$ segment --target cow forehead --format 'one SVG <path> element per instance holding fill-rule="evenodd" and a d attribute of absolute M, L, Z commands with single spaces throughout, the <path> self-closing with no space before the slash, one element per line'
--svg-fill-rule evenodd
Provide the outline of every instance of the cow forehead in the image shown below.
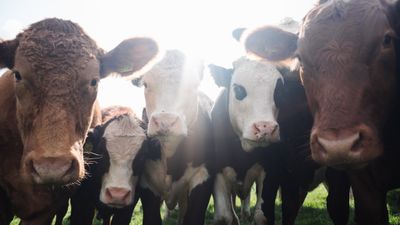
<path fill-rule="evenodd" d="M 243 57 L 238 60 L 234 62 L 234 72 L 232 78 L 232 83 L 240 84 L 244 86 L 248 85 L 257 87 L 261 87 L 267 84 L 275 85 L 277 79 L 282 77 L 281 73 L 278 71 L 275 64 L 262 60 L 246 58 L 247 57 Z"/>
<path fill-rule="evenodd" d="M 103 137 L 107 138 L 116 137 L 134 137 L 136 136 L 145 137 L 145 133 L 144 129 L 140 126 L 138 121 L 134 116 L 125 114 L 125 115 L 120 116 L 115 118 L 110 121 L 105 129 Z"/>
<path fill-rule="evenodd" d="M 203 64 L 201 60 L 196 59 L 189 57 L 182 52 L 178 50 L 167 50 L 161 60 L 154 65 L 149 71 L 144 74 L 143 78 L 144 82 L 152 82 L 152 81 L 158 85 L 172 84 L 181 85 L 179 84 L 185 85 L 189 83 L 196 84 L 200 82 L 203 71 Z"/>
<path fill-rule="evenodd" d="M 95 60 L 103 54 L 102 50 L 98 48 L 96 44 L 78 25 L 68 21 L 53 19 L 48 19 L 34 24 L 22 33 L 17 36 L 19 43 L 17 53 L 16 61 L 18 61 L 18 56 L 23 56 L 29 64 L 31 72 L 45 76 L 50 73 L 53 74 L 76 74 L 78 70 L 82 70 L 87 66 L 88 62 Z"/>
<path fill-rule="evenodd" d="M 332 52 L 336 54 L 342 53 L 347 53 L 352 55 L 361 53 L 353 49 L 360 49 L 362 45 L 367 45 L 372 46 L 374 40 L 381 38 L 384 32 L 390 28 L 389 23 L 384 10 L 378 1 L 368 0 L 354 0 L 347 2 L 332 0 L 313 8 L 307 15 L 303 21 L 299 36 L 299 52 L 303 54 L 307 53 L 310 58 L 316 57 L 321 58 L 320 53 L 325 52 Z M 321 45 L 327 46 L 330 49 L 321 48 Z"/>

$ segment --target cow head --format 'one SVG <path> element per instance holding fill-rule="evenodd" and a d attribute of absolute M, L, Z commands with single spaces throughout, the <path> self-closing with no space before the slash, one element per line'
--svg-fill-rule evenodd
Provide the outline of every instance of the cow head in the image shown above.
<path fill-rule="evenodd" d="M 139 83 L 143 85 L 146 104 L 146 113 L 149 121 L 147 133 L 149 137 L 157 137 L 163 143 L 178 143 L 182 138 L 187 136 L 191 125 L 196 120 L 198 109 L 198 88 L 202 79 L 203 67 L 203 63 L 197 60 L 192 60 L 181 52 L 176 50 L 168 50 L 160 61 L 153 65 L 142 77 Z M 168 155 L 173 154 L 175 147 L 168 148 Z"/>
<path fill-rule="evenodd" d="M 99 198 L 101 202 L 111 207 L 120 208 L 132 204 L 134 199 L 135 189 L 143 168 L 144 160 L 144 155 L 146 151 L 145 144 L 146 137 L 145 130 L 145 124 L 137 118 L 133 112 L 129 108 L 121 107 L 111 107 L 103 110 L 103 119 L 106 114 L 105 122 L 102 126 L 98 126 L 89 136 L 89 140 L 93 145 L 93 152 L 102 156 L 97 165 L 93 166 L 97 168 L 94 172 L 93 176 L 99 176 L 97 180 L 101 181 L 100 195 Z"/>
<path fill-rule="evenodd" d="M 250 151 L 257 147 L 265 147 L 272 143 L 279 141 L 280 137 L 279 126 L 277 122 L 278 111 L 279 107 L 276 103 L 276 98 L 282 90 L 283 84 L 283 79 L 276 66 L 271 63 L 264 61 L 243 57 L 233 63 L 233 69 L 226 69 L 222 67 L 211 65 L 209 67 L 216 84 L 221 87 L 225 87 L 229 93 L 228 107 L 230 122 L 233 129 L 236 134 L 240 139 L 243 150 Z"/>
<path fill-rule="evenodd" d="M 383 131 L 388 119 L 388 113 L 392 111 L 393 101 L 396 96 L 397 83 L 396 76 L 396 54 L 397 36 L 387 12 L 390 10 L 381 5 L 379 1 L 372 1 L 352 0 L 350 1 L 324 1 L 311 10 L 304 18 L 300 32 L 297 36 L 274 27 L 263 27 L 250 34 L 245 43 L 247 50 L 270 60 L 280 60 L 296 56 L 299 62 L 299 72 L 306 91 L 308 101 L 314 120 L 310 141 L 313 159 L 322 164 L 340 167 L 359 167 L 383 153 Z"/>
<path fill-rule="evenodd" d="M 96 44 L 77 24 L 59 19 L 46 19 L 32 25 L 13 40 L 0 42 L 0 67 L 7 67 L 13 71 L 14 78 L 11 84 L 15 90 L 17 124 L 23 146 L 23 154 L 21 160 L 21 174 L 28 180 L 40 184 L 66 184 L 74 182 L 82 178 L 85 174 L 82 149 L 92 117 L 93 106 L 97 95 L 97 88 L 99 80 L 112 72 L 118 72 L 125 76 L 141 68 L 157 54 L 157 46 L 153 40 L 144 38 L 135 38 L 126 40 L 106 55 Z M 146 46 L 147 52 L 142 52 L 142 46 Z"/>

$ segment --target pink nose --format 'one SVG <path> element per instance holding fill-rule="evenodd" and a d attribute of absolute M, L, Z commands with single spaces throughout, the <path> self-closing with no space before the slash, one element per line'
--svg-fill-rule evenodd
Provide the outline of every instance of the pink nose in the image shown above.
<path fill-rule="evenodd" d="M 106 188 L 106 195 L 105 193 L 107 204 L 113 204 L 124 205 L 128 205 L 130 202 L 131 191 L 129 189 L 114 187 L 108 187 L 110 188 Z"/>
<path fill-rule="evenodd" d="M 354 164 L 364 163 L 376 157 L 380 154 L 380 147 L 375 143 L 378 143 L 377 138 L 372 129 L 366 125 L 362 125 L 357 127 L 347 129 L 335 130 L 322 130 L 316 129 L 311 135 L 311 147 L 313 159 L 322 164 L 331 166 L 340 165 L 346 165 L 350 166 Z"/>
<path fill-rule="evenodd" d="M 179 125 L 179 117 L 177 114 L 169 113 L 157 113 L 153 115 L 152 116 L 150 120 L 149 130 L 151 130 L 152 131 L 148 133 L 163 134 L 167 134 L 171 132 L 180 128 Z"/>
<path fill-rule="evenodd" d="M 78 179 L 79 175 L 78 166 L 78 162 L 76 158 L 66 157 L 44 157 L 46 158 L 32 159 L 26 159 L 27 165 L 27 169 L 33 178 L 36 183 L 47 184 L 64 184 L 68 183 L 73 182 Z"/>
<path fill-rule="evenodd" d="M 260 122 L 256 122 L 253 124 L 253 128 L 254 136 L 255 134 L 257 140 L 269 139 L 272 141 L 278 141 L 279 139 L 279 127 L 277 123 L 272 121 L 258 121 Z"/>

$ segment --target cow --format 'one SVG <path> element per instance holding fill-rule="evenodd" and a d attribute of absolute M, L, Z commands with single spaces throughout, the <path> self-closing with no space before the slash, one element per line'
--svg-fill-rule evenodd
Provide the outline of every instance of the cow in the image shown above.
<path fill-rule="evenodd" d="M 12 40 L 2 41 L 0 45 L 0 67 L 11 69 L 0 77 L 0 88 L 2 92 L 0 103 L 2 110 L 0 116 L 0 187 L 1 191 L 0 214 L 6 212 L 6 216 L 1 216 L 0 224 L 9 224 L 11 214 L 21 218 L 21 224 L 50 224 L 55 213 L 62 208 L 76 185 L 85 175 L 83 155 L 83 145 L 90 125 L 96 124 L 95 111 L 97 91 L 99 80 L 114 72 L 124 75 L 129 75 L 141 69 L 158 54 L 158 46 L 155 41 L 149 38 L 134 38 L 125 40 L 107 54 L 87 35 L 79 25 L 70 21 L 54 18 L 48 18 L 32 24 Z M 144 46 L 148 52 L 141 52 Z"/>
<path fill-rule="evenodd" d="M 88 162 L 88 175 L 77 189 L 71 199 L 71 224 L 81 225 L 92 224 L 95 208 L 99 211 L 100 216 L 103 220 L 103 224 L 110 224 L 110 217 L 112 216 L 112 224 L 129 224 L 132 216 L 134 201 L 137 201 L 136 193 L 136 187 L 143 169 L 145 157 L 147 152 L 146 126 L 135 114 L 130 108 L 121 106 L 111 106 L 102 110 L 102 124 L 97 126 L 90 132 L 86 141 L 86 145 L 91 146 L 91 151 L 93 156 Z"/>
<path fill-rule="evenodd" d="M 307 147 L 307 138 L 311 128 L 312 118 L 308 110 L 304 92 L 299 79 L 289 76 L 289 71 L 270 63 L 248 58 L 242 58 L 234 63 L 233 69 L 227 69 L 210 64 L 211 73 L 214 77 L 217 84 L 225 88 L 217 99 L 212 111 L 212 118 L 215 140 L 214 139 L 217 164 L 214 188 L 215 209 L 214 224 L 240 224 L 234 212 L 230 195 L 235 192 L 243 201 L 249 196 L 253 182 L 257 183 L 257 202 L 255 207 L 254 220 L 256 224 L 274 224 L 274 213 L 275 199 L 279 187 L 282 191 L 283 209 L 283 224 L 293 224 L 298 211 L 314 179 L 314 174 L 319 167 L 310 158 L 310 151 Z M 272 115 L 271 119 L 279 128 L 276 135 L 277 139 L 266 139 L 273 137 L 274 129 L 266 129 L 264 137 L 258 138 L 257 134 L 263 129 L 255 129 L 260 116 Z M 250 140 L 243 138 L 247 127 L 252 128 L 253 141 L 251 149 L 247 148 L 247 144 Z M 261 142 L 258 147 L 256 142 Z M 278 112 L 272 113 L 274 109 Z"/>
<path fill-rule="evenodd" d="M 179 50 L 167 50 L 162 58 L 143 74 L 139 82 L 134 82 L 144 86 L 144 92 L 146 107 L 144 114 L 148 123 L 147 133 L 148 137 L 159 141 L 160 149 L 153 152 L 152 156 L 146 159 L 144 171 L 140 183 L 141 192 L 140 197 L 143 207 L 143 224 L 161 224 L 160 211 L 160 201 L 164 200 L 169 209 L 174 209 L 178 204 L 179 208 L 179 224 L 191 225 L 204 224 L 206 210 L 212 193 L 213 179 L 213 163 L 214 155 L 210 114 L 212 102 L 209 98 L 198 90 L 203 74 L 203 63 L 190 57 Z"/>
<path fill-rule="evenodd" d="M 361 224 L 388 224 L 388 220 L 385 197 L 388 190 L 399 186 L 400 180 L 398 171 L 399 151 L 398 137 L 399 88 L 399 59 L 398 37 L 400 30 L 398 12 L 400 2 L 388 3 L 384 1 L 372 0 L 365 1 L 357 0 L 343 1 L 327 0 L 319 2 L 305 17 L 298 35 L 286 32 L 278 28 L 269 26 L 262 27 L 250 34 L 245 43 L 247 51 L 272 61 L 291 59 L 298 60 L 296 71 L 300 74 L 314 119 L 310 142 L 313 158 L 317 163 L 344 169 L 349 181 L 344 181 L 341 190 L 346 193 L 351 184 L 354 193 L 356 209 L 356 221 Z M 335 208 L 339 208 L 348 202 L 343 201 Z"/>

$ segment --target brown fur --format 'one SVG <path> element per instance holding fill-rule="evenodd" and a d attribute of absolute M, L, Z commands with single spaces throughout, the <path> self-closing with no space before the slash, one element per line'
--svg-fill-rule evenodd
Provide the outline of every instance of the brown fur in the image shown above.
<path fill-rule="evenodd" d="M 132 72 L 142 67 L 157 54 L 157 44 L 149 38 L 135 38 L 124 40 L 125 48 L 117 48 L 112 51 L 112 55 L 104 53 L 90 37 L 86 35 L 78 25 L 69 21 L 57 19 L 46 19 L 32 25 L 13 40 L 0 42 L 0 68 L 6 66 L 12 70 L 0 77 L 0 87 L 2 91 L 0 98 L 0 105 L 2 109 L 0 116 L 0 188 L 5 190 L 8 199 L 1 199 L 0 208 L 6 207 L 11 202 L 13 213 L 22 219 L 22 224 L 50 224 L 52 218 L 58 209 L 64 206 L 72 189 L 68 187 L 59 187 L 65 184 L 71 185 L 83 178 L 85 173 L 83 158 L 83 146 L 89 127 L 93 127 L 100 123 L 101 117 L 96 99 L 97 95 L 97 84 L 99 79 L 112 72 L 122 72 L 118 69 L 110 68 L 106 62 L 104 66 L 102 62 L 114 61 L 123 67 L 130 67 Z M 63 176 L 54 176 L 49 179 L 38 180 L 35 176 L 37 169 L 34 165 L 41 165 L 44 175 L 57 173 L 58 166 L 66 161 L 70 167 Z M 121 55 L 129 57 L 129 64 L 119 61 Z M 100 74 L 100 69 L 108 71 L 108 74 Z M 9 221 L 0 221 L 0 224 L 8 224 Z M 9 218 L 8 213 L 5 217 L 1 214 L 0 218 Z M 139 57 L 143 53 L 145 58 Z"/>

